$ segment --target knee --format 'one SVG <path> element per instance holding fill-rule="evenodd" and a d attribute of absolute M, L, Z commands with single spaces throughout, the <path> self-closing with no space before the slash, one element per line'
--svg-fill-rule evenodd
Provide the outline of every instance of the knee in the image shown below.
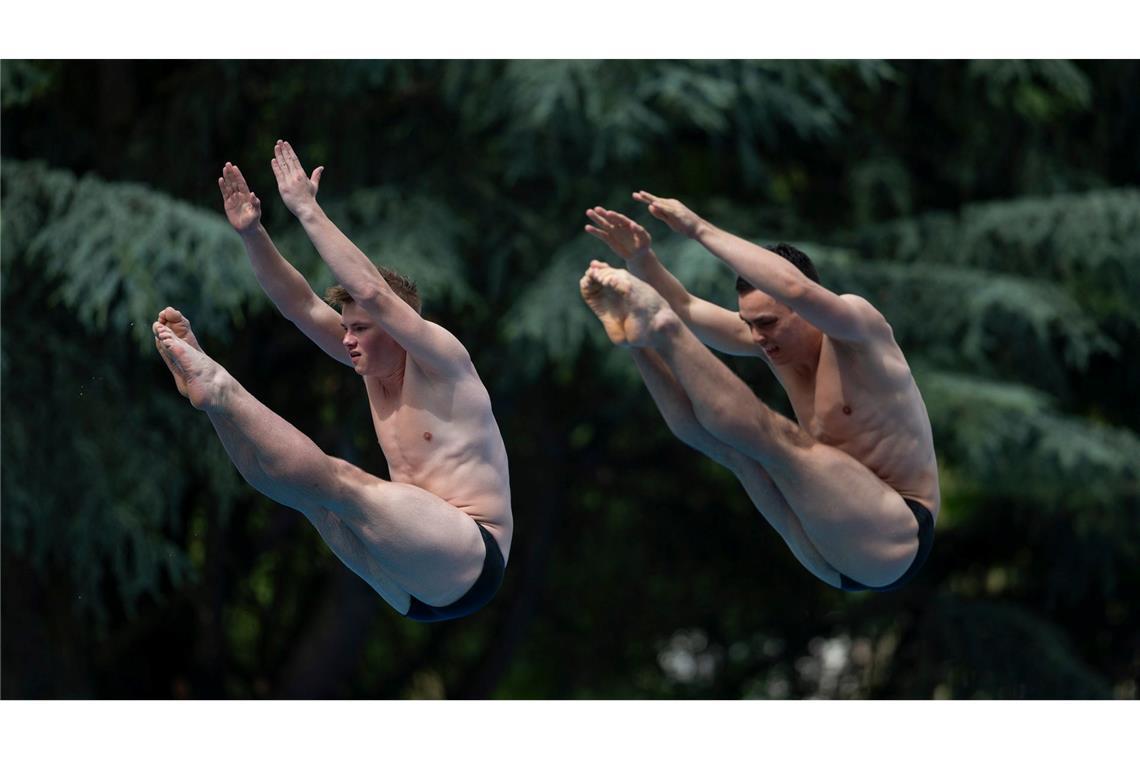
<path fill-rule="evenodd" d="M 368 476 L 358 467 L 345 460 L 334 457 L 328 457 L 328 481 L 327 486 L 336 502 L 352 501 L 360 491 Z"/>

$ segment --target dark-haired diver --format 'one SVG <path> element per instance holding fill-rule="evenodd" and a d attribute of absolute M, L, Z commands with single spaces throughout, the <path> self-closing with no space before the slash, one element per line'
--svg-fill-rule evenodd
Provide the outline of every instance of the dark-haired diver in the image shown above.
<path fill-rule="evenodd" d="M 278 141 L 272 164 L 282 200 L 298 220 L 341 286 L 330 290 L 328 304 L 316 295 L 301 274 L 280 255 L 260 221 L 260 203 L 236 166 L 227 163 L 219 181 L 228 220 L 242 238 L 259 283 L 284 316 L 334 359 L 354 369 L 363 379 L 378 440 L 389 465 L 391 481 L 382 480 L 345 461 L 324 454 L 308 437 L 256 400 L 228 372 L 203 353 L 183 314 L 166 307 L 153 326 L 157 345 L 183 395 L 208 416 L 232 461 L 250 485 L 269 497 L 304 514 L 335 554 L 396 610 L 415 620 L 442 620 L 470 614 L 488 602 L 500 585 L 513 531 L 506 452 L 486 391 L 464 346 L 450 332 L 420 316 L 419 297 L 410 281 L 392 272 L 378 269 L 326 216 L 315 200 L 323 166 L 307 177 L 289 143 Z"/>
<path fill-rule="evenodd" d="M 715 227 L 677 201 L 641 192 L 632 195 L 673 230 L 697 241 L 737 272 L 738 313 L 692 296 L 653 254 L 650 233 L 624 215 L 598 207 L 586 212 L 592 223 L 585 231 L 602 240 L 627 263 L 629 272 L 594 260 L 580 282 L 581 293 L 615 344 L 627 347 L 668 426 L 682 441 L 729 468 L 739 479 L 754 503 L 804 566 L 829 585 L 848 590 L 897 588 L 912 578 L 928 554 L 940 501 L 937 468 L 928 413 L 907 363 L 884 316 L 862 297 L 836 294 L 821 285 L 808 256 L 787 244 L 765 249 Z M 787 393 L 799 424 L 770 409 L 704 345 L 731 355 L 763 357 Z"/>

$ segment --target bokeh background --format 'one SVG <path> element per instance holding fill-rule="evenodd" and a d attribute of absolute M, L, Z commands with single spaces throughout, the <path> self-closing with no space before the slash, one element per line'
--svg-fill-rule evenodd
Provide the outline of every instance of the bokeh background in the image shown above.
<path fill-rule="evenodd" d="M 1140 251 L 1140 65 L 1131 61 L 487 61 L 2 61 L 2 225 L 2 405 L 2 696 L 6 698 L 1136 698 L 1140 665 Z M 588 260 L 608 253 L 582 230 L 585 207 L 607 204 L 647 223 L 662 257 L 694 292 L 731 307 L 734 275 L 692 243 L 678 239 L 628 197 L 637 188 L 679 198 L 717 224 L 761 243 L 790 240 L 809 252 L 831 289 L 865 295 L 887 315 L 913 367 L 933 421 L 945 497 L 930 561 L 912 585 L 894 594 L 845 594 L 822 585 L 798 565 L 728 473 L 672 438 L 623 352 L 612 349 L 575 288 Z M 276 138 L 290 139 L 307 168 L 326 165 L 320 196 L 333 219 L 372 257 L 419 280 L 427 314 L 463 339 L 488 387 L 510 453 L 516 534 L 505 586 L 492 604 L 468 619 L 427 626 L 400 618 L 328 552 L 307 522 L 243 484 L 206 421 L 177 394 L 148 334 L 157 310 L 172 303 L 189 315 L 205 348 L 257 396 L 332 453 L 385 475 L 359 379 L 307 342 L 263 297 L 222 210 L 216 180 L 224 161 L 237 162 L 264 203 L 264 222 L 283 252 L 321 292 L 332 279 L 278 198 L 268 160 Z M 782 393 L 761 362 L 728 359 L 764 400 L 790 414 Z"/>

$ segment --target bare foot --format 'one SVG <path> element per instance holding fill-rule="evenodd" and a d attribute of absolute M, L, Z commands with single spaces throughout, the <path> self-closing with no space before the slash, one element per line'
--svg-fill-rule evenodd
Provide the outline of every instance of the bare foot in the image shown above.
<path fill-rule="evenodd" d="M 224 395 L 227 376 L 221 366 L 202 352 L 175 334 L 170 326 L 155 322 L 153 328 L 156 340 L 156 345 L 175 378 L 179 391 L 188 398 L 193 406 L 198 409 L 207 409 L 221 405 Z"/>
<path fill-rule="evenodd" d="M 581 295 L 601 321 L 609 338 L 617 345 L 635 347 L 648 346 L 655 318 L 664 311 L 669 311 L 667 304 L 650 286 L 635 277 L 625 270 L 613 268 L 593 261 L 580 282 Z"/>
<path fill-rule="evenodd" d="M 159 313 L 157 321 L 170 328 L 175 335 L 185 341 L 196 350 L 203 351 L 192 331 L 189 320 L 179 311 L 173 307 L 168 306 Z"/>
<path fill-rule="evenodd" d="M 157 320 L 152 327 L 163 325 L 169 328 L 178 337 L 198 351 L 202 350 L 190 326 L 189 320 L 180 312 L 176 309 L 168 306 L 159 313 Z M 156 336 L 155 344 L 175 379 L 177 388 L 183 396 L 188 396 L 184 381 L 164 351 Z"/>

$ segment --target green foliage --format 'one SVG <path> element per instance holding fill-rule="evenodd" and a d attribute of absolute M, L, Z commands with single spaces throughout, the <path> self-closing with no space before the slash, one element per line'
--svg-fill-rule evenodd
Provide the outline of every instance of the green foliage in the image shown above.
<path fill-rule="evenodd" d="M 30 104 L 50 91 L 55 83 L 59 67 L 58 62 L 5 60 L 0 63 L 0 106 L 5 108 Z"/>
<path fill-rule="evenodd" d="M 808 248 L 824 265 L 828 285 L 838 291 L 861 294 L 877 306 L 894 326 L 896 340 L 942 366 L 970 369 L 984 374 L 1007 373 L 1045 384 L 1059 384 L 1066 369 L 1084 370 L 1093 354 L 1117 350 L 1114 342 L 1068 291 L 1045 279 L 1013 276 L 971 268 L 929 264 L 920 267 L 886 261 L 861 260 L 845 250 Z"/>
<path fill-rule="evenodd" d="M 255 293 L 248 272 L 224 272 L 217 262 L 234 259 L 233 244 L 216 218 L 136 186 L 118 187 L 90 178 L 78 180 L 69 173 L 9 160 L 4 162 L 3 360 L 4 448 L 3 523 L 6 546 L 70 588 L 75 606 L 106 620 L 109 602 L 119 601 L 133 611 L 141 597 L 156 597 L 166 585 L 182 586 L 192 574 L 188 551 L 175 538 L 182 530 L 186 507 L 201 495 L 200 480 L 209 484 L 208 497 L 223 507 L 232 501 L 238 489 L 232 466 L 211 446 L 206 428 L 178 429 L 184 405 L 167 396 L 139 394 L 143 378 L 154 377 L 154 367 L 138 364 L 139 345 L 154 357 L 150 324 L 169 295 L 205 316 L 195 324 L 201 333 L 223 335 L 233 326 L 232 314 Z M 192 273 L 209 283 L 201 294 L 188 286 Z M 187 458 L 185 451 L 204 452 Z"/>
<path fill-rule="evenodd" d="M 1062 509 L 1077 514 L 1085 510 L 1101 508 L 1116 516 L 1115 526 L 1138 526 L 1135 497 L 1140 486 L 1140 438 L 1133 432 L 1094 421 L 1057 413 L 1047 396 L 1023 385 L 980 380 L 974 377 L 926 371 L 919 374 L 934 428 L 938 433 L 939 450 L 953 466 L 968 471 L 976 486 L 994 498 L 1007 497 L 1035 512 Z M 1140 547 L 1127 540 L 1123 544 L 1133 552 Z"/>
<path fill-rule="evenodd" d="M 479 299 L 472 288 L 463 253 L 471 234 L 466 222 L 438 200 L 424 195 L 407 195 L 389 187 L 354 192 L 345 202 L 331 204 L 328 210 L 361 249 L 381 259 L 383 264 L 412 278 L 422 291 L 455 307 L 467 306 Z"/>
<path fill-rule="evenodd" d="M 3 176 L 4 218 L 3 235 L 10 254 L 5 257 L 5 280 L 15 264 L 51 285 L 41 304 L 64 311 L 92 335 L 128 329 L 145 351 L 153 347 L 150 325 L 163 306 L 177 304 L 189 314 L 194 314 L 195 330 L 224 337 L 243 320 L 243 308 L 266 303 L 248 266 L 243 266 L 241 245 L 224 219 L 141 186 L 111 184 L 90 176 L 78 180 L 68 172 L 49 169 L 40 164 L 5 160 Z M 17 284 L 5 281 L 6 291 Z"/>
<path fill-rule="evenodd" d="M 1028 61 L 1007 60 L 1003 61 L 972 61 L 967 68 L 968 76 L 981 84 L 988 102 L 996 107 L 1011 108 L 1018 115 L 1032 122 L 1044 123 L 1069 110 L 1079 110 L 1089 107 L 1092 98 L 1091 85 L 1087 78 L 1075 64 L 1067 61 Z"/>
<path fill-rule="evenodd" d="M 1038 279 L 1062 287 L 1099 321 L 1122 320 L 1135 329 L 1140 316 L 1133 301 L 1140 290 L 1140 190 L 1128 188 L 1046 198 L 1019 199 L 1007 202 L 969 205 L 956 214 L 932 213 L 863 230 L 853 239 L 860 249 L 881 258 L 911 265 L 932 263 L 984 268 L 990 271 Z"/>

